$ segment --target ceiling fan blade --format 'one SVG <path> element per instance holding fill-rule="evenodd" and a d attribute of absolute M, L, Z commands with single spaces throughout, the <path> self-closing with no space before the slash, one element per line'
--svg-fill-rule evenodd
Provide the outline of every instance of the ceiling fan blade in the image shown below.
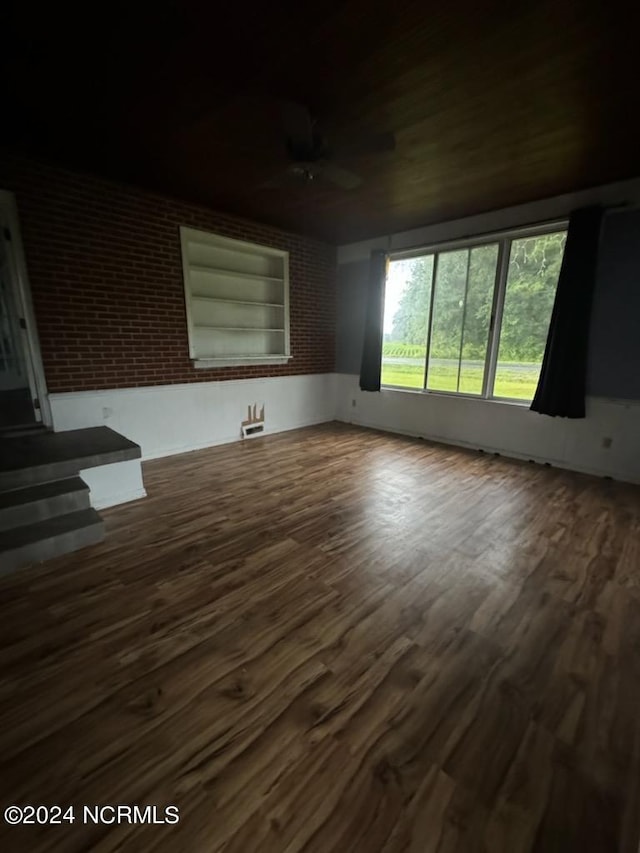
<path fill-rule="evenodd" d="M 282 104 L 282 114 L 285 132 L 288 140 L 294 148 L 311 149 L 314 143 L 313 122 L 310 112 L 305 106 L 292 101 L 284 101 Z"/>
<path fill-rule="evenodd" d="M 272 178 L 260 185 L 261 189 L 282 189 L 304 185 L 310 182 L 310 180 L 305 169 L 294 164 L 290 164 L 288 167 Z"/>
<path fill-rule="evenodd" d="M 335 146 L 337 155 L 344 158 L 381 154 L 394 151 L 396 147 L 395 133 L 386 133 L 374 134 L 351 139 L 342 144 Z"/>
<path fill-rule="evenodd" d="M 285 171 L 264 182 L 261 183 L 258 188 L 269 190 L 280 189 L 286 187 L 290 182 L 287 171 Z"/>
<path fill-rule="evenodd" d="M 362 183 L 362 178 L 353 172 L 330 162 L 326 162 L 321 165 L 320 173 L 322 178 L 330 182 L 343 189 L 351 190 L 359 187 Z"/>

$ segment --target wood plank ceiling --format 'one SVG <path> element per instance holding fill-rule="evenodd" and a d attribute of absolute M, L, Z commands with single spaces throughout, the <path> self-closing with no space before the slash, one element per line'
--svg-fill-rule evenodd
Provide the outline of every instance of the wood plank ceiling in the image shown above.
<path fill-rule="evenodd" d="M 576 0 L 501 3 L 464 0 L 436 3 L 419 0 L 325 0 L 320 4 L 285 1 L 222 4 L 189 0 L 88 5 L 80 17 L 59 4 L 9 4 L 3 13 L 4 143 L 64 163 L 335 242 L 345 242 L 523 202 L 639 174 L 640 126 L 637 107 L 636 35 L 639 21 L 638 4 Z M 397 144 L 395 152 L 339 160 L 364 178 L 360 188 L 345 191 L 320 182 L 267 190 L 263 185 L 288 164 L 279 103 L 288 98 L 309 106 L 334 148 L 368 133 L 394 132 Z"/>

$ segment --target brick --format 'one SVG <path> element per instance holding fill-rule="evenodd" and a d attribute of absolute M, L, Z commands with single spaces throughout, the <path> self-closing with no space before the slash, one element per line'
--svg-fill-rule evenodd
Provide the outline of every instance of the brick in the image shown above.
<path fill-rule="evenodd" d="M 315 240 L 103 179 L 91 177 L 0 151 L 0 186 L 16 194 L 48 388 L 55 392 L 328 372 L 334 369 L 336 282 L 335 248 Z M 179 236 L 181 224 L 290 251 L 290 305 L 292 358 L 286 365 L 195 370 L 189 360 Z"/>

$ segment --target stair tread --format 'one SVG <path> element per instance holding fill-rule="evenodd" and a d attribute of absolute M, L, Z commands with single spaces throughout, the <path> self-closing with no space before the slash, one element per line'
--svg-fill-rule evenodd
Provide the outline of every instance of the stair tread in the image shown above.
<path fill-rule="evenodd" d="M 32 524 L 0 532 L 0 553 L 25 546 L 29 544 L 52 538 L 56 536 L 96 525 L 103 525 L 102 519 L 93 508 L 89 508 L 57 516 Z"/>
<path fill-rule="evenodd" d="M 5 438 L 0 442 L 0 475 L 4 473 L 13 473 L 25 469 L 77 461 L 79 468 L 104 464 L 100 457 L 115 457 L 107 461 L 119 461 L 141 457 L 140 447 L 136 444 L 108 427 L 91 427 L 88 428 L 57 433 L 45 432 L 35 435 L 28 435 Z"/>
<path fill-rule="evenodd" d="M 31 436 L 39 435 L 53 431 L 50 427 L 46 426 L 41 423 L 29 424 L 21 426 L 4 426 L 0 427 L 0 438 L 9 438 Z"/>
<path fill-rule="evenodd" d="M 10 507 L 22 505 L 72 492 L 88 490 L 87 484 L 79 477 L 75 476 L 10 490 L 6 491 L 0 491 L 0 510 Z"/>

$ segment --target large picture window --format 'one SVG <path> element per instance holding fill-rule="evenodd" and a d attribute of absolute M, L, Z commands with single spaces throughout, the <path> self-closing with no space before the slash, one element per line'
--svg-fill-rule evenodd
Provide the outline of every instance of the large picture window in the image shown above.
<path fill-rule="evenodd" d="M 530 402 L 534 395 L 540 371 L 566 237 L 566 229 L 556 224 L 543 229 L 525 230 L 438 248 L 405 256 L 392 256 L 386 285 L 382 371 L 382 384 L 391 387 Z"/>

